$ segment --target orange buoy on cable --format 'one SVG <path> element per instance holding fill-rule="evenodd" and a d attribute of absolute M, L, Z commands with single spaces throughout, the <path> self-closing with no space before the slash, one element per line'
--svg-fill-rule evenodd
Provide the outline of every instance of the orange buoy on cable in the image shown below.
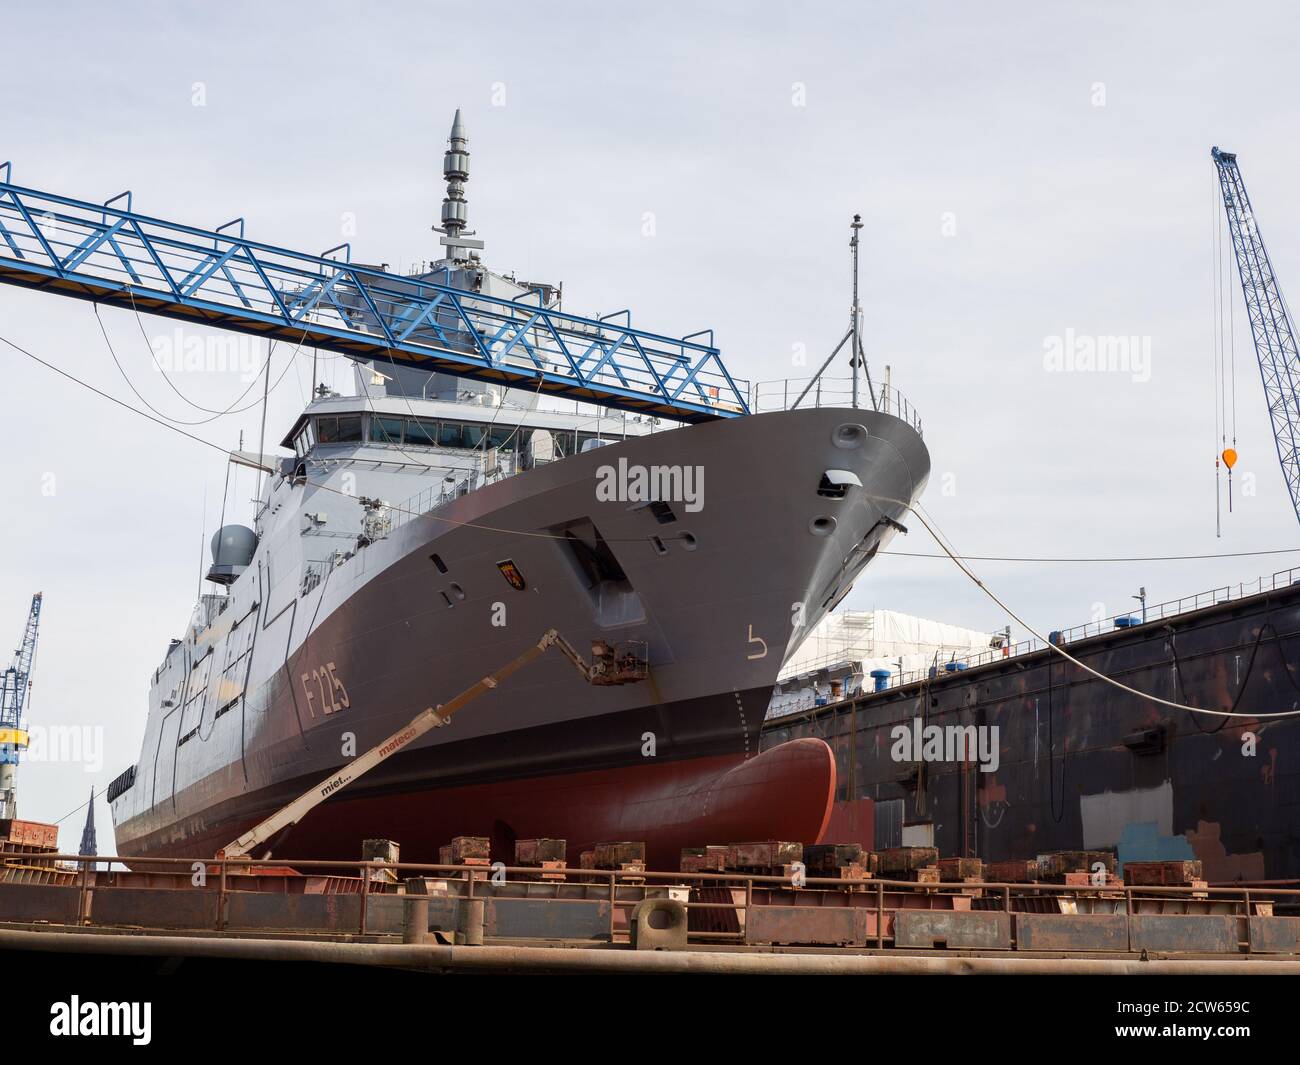
<path fill-rule="evenodd" d="M 1237 461 L 1238 455 L 1237 451 L 1232 448 L 1227 448 L 1222 453 L 1222 458 L 1226 467 L 1231 470 Z"/>

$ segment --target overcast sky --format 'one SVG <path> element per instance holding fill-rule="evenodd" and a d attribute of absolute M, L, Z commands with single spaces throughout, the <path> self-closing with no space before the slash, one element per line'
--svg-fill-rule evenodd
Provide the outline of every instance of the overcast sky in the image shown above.
<path fill-rule="evenodd" d="M 1230 33 L 1224 4 L 959 4 L 658 4 L 637 13 L 614 4 L 231 4 L 49 5 L 7 11 L 0 95 L 7 102 L 0 144 L 19 184 L 97 201 L 131 188 L 137 211 L 210 228 L 241 215 L 252 238 L 314 252 L 341 242 L 345 217 L 355 217 L 354 258 L 401 267 L 435 256 L 442 154 L 453 109 L 464 108 L 471 148 L 470 215 L 492 268 L 565 284 L 566 310 L 597 314 L 631 306 L 636 325 L 676 336 L 711 326 L 732 373 L 755 380 L 809 375 L 791 361 L 800 344 L 815 366 L 845 330 L 849 299 L 847 222 L 861 211 L 867 358 L 921 409 L 934 471 L 924 504 L 959 549 L 970 554 L 1070 556 L 1160 555 L 1295 547 L 1297 526 L 1279 470 L 1236 281 L 1237 507 L 1215 539 L 1211 233 L 1218 206 L 1210 145 L 1236 150 L 1283 287 L 1300 300 L 1300 204 L 1295 197 L 1298 22 L 1290 4 L 1232 3 Z M 150 675 L 191 612 L 226 473 L 219 455 L 116 408 L 3 347 L 4 517 L 0 555 L 0 647 L 17 641 L 32 592 L 46 593 L 31 721 L 103 728 L 101 765 L 31 763 L 21 771 L 21 815 L 59 818 L 137 759 Z M 1034 625 L 1059 628 L 1125 609 L 1140 584 L 1154 603 L 1300 564 L 1296 556 L 1096 565 L 979 563 L 986 581 Z M 88 304 L 0 287 L 0 334 L 131 402 Z M 881 556 L 848 600 L 993 630 L 1008 619 L 947 562 Z M 150 402 L 178 420 L 205 418 L 165 387 L 133 315 L 106 308 L 101 317 L 125 369 Z M 1043 362 L 1053 337 L 1136 337 L 1148 372 L 1050 372 Z M 276 443 L 306 399 L 312 366 L 305 353 L 271 397 L 267 438 Z M 248 385 L 236 371 L 177 374 L 173 383 L 201 406 L 226 408 Z M 258 439 L 259 408 L 192 430 L 225 446 Z M 112 848 L 108 807 L 97 802 L 101 852 Z M 63 847 L 78 843 L 84 810 L 64 821 Z M 916 524 L 897 549 L 935 550 Z M 247 471 L 237 485 L 242 521 L 255 485 Z M 346 380 L 339 359 L 322 356 L 326 379 Z M 172 323 L 146 318 L 146 336 L 170 335 Z"/>

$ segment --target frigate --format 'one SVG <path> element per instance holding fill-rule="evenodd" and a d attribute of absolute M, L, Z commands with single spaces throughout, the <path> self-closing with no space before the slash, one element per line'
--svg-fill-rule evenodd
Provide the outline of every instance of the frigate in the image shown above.
<path fill-rule="evenodd" d="M 674 868 L 680 847 L 747 839 L 817 840 L 828 822 L 835 791 L 836 761 L 822 740 L 806 737 L 760 752 L 757 739 L 782 663 L 898 531 L 929 476 L 929 458 L 916 416 L 883 388 L 856 406 L 821 382 L 793 403 L 785 389 L 758 394 L 740 415 L 683 424 L 579 402 L 567 406 L 537 393 L 373 359 L 356 362 L 356 395 L 319 388 L 283 438 L 281 455 L 235 451 L 230 460 L 264 471 L 251 525 L 224 524 L 212 538 L 211 584 L 152 676 L 140 757 L 109 788 L 118 853 L 132 858 L 209 855 L 418 714 L 488 675 L 553 627 L 573 642 L 642 648 L 649 670 L 641 683 L 593 687 L 560 659 L 540 660 L 315 809 L 272 846 L 276 858 L 355 859 L 365 838 L 395 839 L 407 860 L 437 861 L 439 847 L 457 835 L 487 835 L 502 858 L 516 838 L 566 839 L 571 859 L 599 841 L 644 840 L 651 863 Z M 487 270 L 467 228 L 468 140 L 458 111 L 446 154 L 440 259 L 411 273 L 411 279 L 538 307 L 557 306 L 561 288 Z M 341 293 L 356 316 L 371 313 L 361 293 Z M 471 327 L 448 314 L 441 337 Z"/>

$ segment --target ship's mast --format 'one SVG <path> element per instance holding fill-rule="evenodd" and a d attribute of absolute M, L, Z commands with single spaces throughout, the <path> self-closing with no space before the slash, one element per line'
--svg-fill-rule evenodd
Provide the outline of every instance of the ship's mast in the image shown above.
<path fill-rule="evenodd" d="M 852 279 L 853 299 L 851 313 L 852 356 L 850 360 L 852 369 L 852 406 L 855 410 L 859 405 L 859 373 L 862 351 L 860 339 L 860 323 L 861 315 L 859 299 L 859 232 L 862 228 L 861 215 L 854 214 L 851 226 L 852 234 L 850 243 L 852 251 Z"/>
<path fill-rule="evenodd" d="M 483 250 L 484 241 L 467 239 L 474 231 L 468 231 L 468 206 L 465 194 L 465 185 L 469 177 L 469 161 L 468 140 L 460 109 L 456 109 L 444 159 L 443 168 L 447 191 L 441 207 L 441 226 L 432 227 L 434 231 L 443 234 L 438 242 L 446 248 L 448 260 L 469 259 L 473 250 Z"/>

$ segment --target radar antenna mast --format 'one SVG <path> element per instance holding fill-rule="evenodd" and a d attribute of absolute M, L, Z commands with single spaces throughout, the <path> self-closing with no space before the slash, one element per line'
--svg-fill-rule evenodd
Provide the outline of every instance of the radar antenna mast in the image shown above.
<path fill-rule="evenodd" d="M 863 226 L 860 215 L 855 213 L 850 227 L 852 231 L 850 246 L 852 254 L 852 290 L 853 294 L 849 329 L 795 401 L 791 409 L 797 408 L 821 378 L 845 344 L 851 342 L 850 361 L 852 372 L 852 408 L 860 407 L 859 390 L 859 370 L 865 376 L 868 394 L 873 409 L 879 410 L 879 406 L 866 362 L 861 339 L 861 309 L 859 297 L 859 233 Z"/>
<path fill-rule="evenodd" d="M 472 259 L 472 251 L 484 249 L 484 241 L 469 239 L 475 231 L 468 230 L 468 205 L 464 188 L 469 177 L 469 161 L 468 140 L 461 110 L 456 109 L 443 162 L 443 169 L 447 190 L 441 209 L 441 227 L 434 225 L 432 231 L 443 234 L 438 242 L 447 249 L 447 260 Z"/>

